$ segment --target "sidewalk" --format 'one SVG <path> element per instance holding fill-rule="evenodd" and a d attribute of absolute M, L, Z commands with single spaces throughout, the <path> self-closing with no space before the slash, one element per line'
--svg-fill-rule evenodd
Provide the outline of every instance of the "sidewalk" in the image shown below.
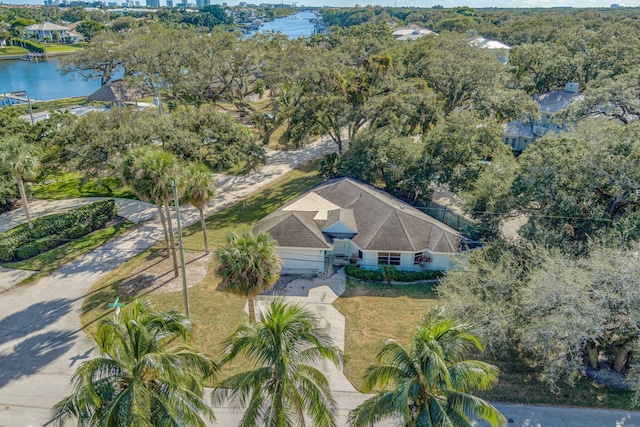
<path fill-rule="evenodd" d="M 42 425 L 48 422 L 50 415 L 50 408 L 69 392 L 68 381 L 79 363 L 96 355 L 93 341 L 86 337 L 80 326 L 81 305 L 87 290 L 103 276 L 124 262 L 163 239 L 161 224 L 154 218 L 143 223 L 133 232 L 114 240 L 67 265 L 51 275 L 29 286 L 14 288 L 0 295 L 0 426 L 9 427 Z M 334 150 L 334 144 L 328 141 L 314 143 L 302 151 L 270 153 L 267 165 L 243 177 L 230 177 L 219 184 L 218 194 L 206 209 L 207 215 L 231 205 L 276 179 L 300 164 Z M 183 224 L 188 225 L 200 220 L 196 208 L 181 209 Z M 152 215 L 153 209 L 148 209 L 145 214 Z"/>
<path fill-rule="evenodd" d="M 0 295 L 0 427 L 40 426 L 49 424 L 51 407 L 70 392 L 67 382 L 79 364 L 97 355 L 93 340 L 87 338 L 80 328 L 81 305 L 87 291 L 95 282 L 127 260 L 163 239 L 161 226 L 155 218 L 155 209 L 151 206 L 124 205 L 121 214 L 138 215 L 137 208 L 143 208 L 138 220 L 147 219 L 135 231 L 106 244 L 32 285 L 14 288 Z M 514 421 L 508 426 L 541 427 L 590 426 L 596 427 L 640 426 L 640 412 L 509 405 L 496 405 L 506 416 Z M 304 151 L 270 153 L 268 165 L 243 177 L 218 177 L 218 196 L 207 206 L 207 215 L 227 207 L 279 177 L 301 163 L 333 150 L 333 142 L 315 144 Z M 344 347 L 344 317 L 330 303 L 344 291 L 344 282 L 338 274 L 331 278 L 292 281 L 274 292 L 285 294 L 291 299 L 308 305 L 332 332 L 336 339 L 336 345 Z M 340 369 L 323 367 L 335 392 L 334 396 L 339 406 L 339 425 L 343 426 L 347 412 L 362 402 L 367 396 L 355 391 Z M 218 421 L 214 426 L 237 426 L 241 416 L 233 407 L 214 408 Z M 186 226 L 199 220 L 198 211 L 187 206 L 183 211 L 182 219 Z M 267 295 L 258 298 L 258 308 L 264 307 L 271 297 Z M 379 426 L 390 426 L 394 423 L 380 423 Z"/>

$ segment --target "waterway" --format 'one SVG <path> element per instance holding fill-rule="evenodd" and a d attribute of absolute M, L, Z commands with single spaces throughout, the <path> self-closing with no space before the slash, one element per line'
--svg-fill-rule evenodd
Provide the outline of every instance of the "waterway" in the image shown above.
<path fill-rule="evenodd" d="M 47 100 L 88 95 L 100 88 L 100 82 L 96 80 L 85 81 L 77 74 L 62 75 L 58 67 L 59 58 L 53 58 L 45 62 L 31 62 L 19 60 L 0 61 L 0 94 L 21 91 L 26 91 L 29 98 L 40 100 Z M 291 38 L 308 37 L 313 34 L 314 25 L 310 20 L 316 16 L 311 12 L 307 11 L 266 22 L 260 29 L 261 31 L 280 32 Z"/>
<path fill-rule="evenodd" d="M 309 11 L 304 11 L 296 14 L 266 22 L 260 28 L 260 32 L 280 32 L 286 35 L 290 38 L 307 37 L 311 36 L 314 31 L 314 25 L 310 20 L 316 17 L 314 13 Z"/>

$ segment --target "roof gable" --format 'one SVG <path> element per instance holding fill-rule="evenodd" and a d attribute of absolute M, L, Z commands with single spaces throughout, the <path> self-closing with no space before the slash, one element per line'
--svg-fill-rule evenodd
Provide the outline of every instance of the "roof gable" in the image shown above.
<path fill-rule="evenodd" d="M 322 232 L 328 234 L 352 234 L 354 235 L 358 233 L 357 223 L 352 209 L 337 209 L 328 212 L 327 219 L 322 228 Z"/>
<path fill-rule="evenodd" d="M 352 241 L 363 250 L 390 251 L 414 251 L 429 250 L 433 252 L 453 253 L 463 251 L 465 239 L 458 232 L 421 211 L 386 193 L 373 187 L 349 178 L 337 178 L 321 184 L 259 221 L 254 228 L 257 231 L 266 231 L 271 233 L 280 246 L 331 248 L 330 239 L 332 235 L 353 235 Z M 335 205 L 336 209 L 326 209 Z M 345 229 L 353 232 L 345 233 Z"/>

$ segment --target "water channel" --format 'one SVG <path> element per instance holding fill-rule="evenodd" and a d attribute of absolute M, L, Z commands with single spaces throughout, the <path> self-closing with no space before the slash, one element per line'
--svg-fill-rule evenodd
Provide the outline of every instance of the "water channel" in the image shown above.
<path fill-rule="evenodd" d="M 61 75 L 58 67 L 59 58 L 52 58 L 45 62 L 30 62 L 22 60 L 6 60 L 0 61 L 0 94 L 25 90 L 30 98 L 40 100 L 47 100 L 70 97 L 85 96 L 89 95 L 100 87 L 100 82 L 96 80 L 86 81 L 76 74 Z M 281 32 L 291 38 L 307 37 L 314 33 L 314 25 L 310 20 L 316 16 L 311 12 L 305 11 L 297 14 L 265 22 L 259 31 L 272 32 Z"/>

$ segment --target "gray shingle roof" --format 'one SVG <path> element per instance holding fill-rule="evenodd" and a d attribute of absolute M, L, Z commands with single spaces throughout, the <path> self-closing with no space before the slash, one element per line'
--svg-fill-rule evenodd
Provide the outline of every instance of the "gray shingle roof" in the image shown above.
<path fill-rule="evenodd" d="M 541 111 L 553 113 L 560 111 L 568 107 L 574 98 L 583 98 L 580 93 L 569 92 L 564 90 L 556 90 L 554 91 L 548 92 L 533 96 L 533 100 L 537 102 L 540 106 Z"/>
<path fill-rule="evenodd" d="M 509 122 L 504 125 L 504 134 L 510 136 L 520 136 L 532 138 L 534 137 L 531 124 L 525 123 L 521 121 L 512 121 L 514 122 Z"/>
<path fill-rule="evenodd" d="M 253 229 L 257 231 L 268 231 L 277 241 L 280 246 L 295 247 L 330 248 L 330 243 L 321 231 L 336 214 L 330 211 L 321 212 L 328 206 L 335 205 L 345 210 L 352 210 L 358 233 L 351 239 L 357 246 L 364 250 L 403 251 L 416 252 L 427 249 L 433 252 L 453 253 L 463 250 L 464 238 L 455 230 L 384 192 L 363 183 L 347 178 L 337 178 L 321 184 L 259 221 Z M 292 204 L 304 210 L 286 210 Z"/>
<path fill-rule="evenodd" d="M 47 22 L 40 24 L 36 24 L 25 27 L 26 30 L 37 31 L 66 31 L 70 30 L 70 28 L 62 26 L 48 22 Z"/>
<path fill-rule="evenodd" d="M 117 80 L 103 86 L 88 96 L 88 100 L 94 101 L 118 103 L 134 101 L 144 96 L 144 93 L 141 89 L 131 86 L 122 80 Z"/>
<path fill-rule="evenodd" d="M 336 209 L 329 211 L 327 216 L 327 220 L 322 226 L 323 231 L 336 223 L 341 222 L 355 232 L 358 232 L 357 223 L 352 209 L 344 209 Z"/>

